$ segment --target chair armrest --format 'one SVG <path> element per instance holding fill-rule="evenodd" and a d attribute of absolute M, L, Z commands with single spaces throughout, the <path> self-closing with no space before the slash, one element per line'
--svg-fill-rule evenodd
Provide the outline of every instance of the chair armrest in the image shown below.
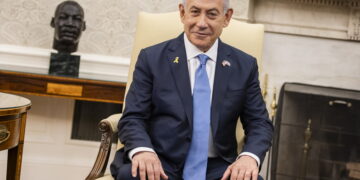
<path fill-rule="evenodd" d="M 118 122 L 121 118 L 121 114 L 116 114 L 112 115 L 107 118 L 100 121 L 98 126 L 101 133 L 101 142 L 98 154 L 95 162 L 91 171 L 87 177 L 86 176 L 86 180 L 93 180 L 104 175 L 106 169 L 110 154 L 111 151 L 112 139 L 113 134 L 116 134 L 118 130 L 117 127 Z"/>

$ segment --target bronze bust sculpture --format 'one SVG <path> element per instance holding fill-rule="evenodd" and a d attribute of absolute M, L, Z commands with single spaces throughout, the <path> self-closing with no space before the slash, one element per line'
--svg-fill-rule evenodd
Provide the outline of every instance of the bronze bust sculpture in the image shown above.
<path fill-rule="evenodd" d="M 77 2 L 73 1 L 64 1 L 58 5 L 55 11 L 55 15 L 51 21 L 51 26 L 55 29 L 55 33 L 54 37 L 53 46 L 54 49 L 58 50 L 58 52 L 64 52 L 71 53 L 76 51 L 82 31 L 86 30 L 86 24 L 84 20 L 84 13 L 83 9 Z"/>
<path fill-rule="evenodd" d="M 55 30 L 53 45 L 53 48 L 59 52 L 57 53 L 51 53 L 51 58 L 50 63 L 49 74 L 53 75 L 70 76 L 77 77 L 79 73 L 80 56 L 72 55 L 70 54 L 78 50 L 77 49 L 78 45 L 81 34 L 86 29 L 86 25 L 84 19 L 84 10 L 77 2 L 68 0 L 61 3 L 56 7 L 55 14 L 51 21 L 51 25 Z"/>

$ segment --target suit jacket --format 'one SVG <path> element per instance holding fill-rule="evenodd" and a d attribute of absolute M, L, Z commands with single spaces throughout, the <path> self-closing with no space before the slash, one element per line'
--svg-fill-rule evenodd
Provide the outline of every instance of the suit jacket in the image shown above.
<path fill-rule="evenodd" d="M 153 148 L 162 160 L 181 168 L 185 161 L 192 137 L 193 103 L 183 35 L 182 34 L 176 38 L 141 50 L 136 64 L 132 82 L 126 98 L 126 106 L 118 126 L 120 139 L 124 146 L 124 159 L 129 151 L 137 147 L 146 147 Z M 211 109 L 211 127 L 216 154 L 230 163 L 234 162 L 237 156 L 236 125 L 239 116 L 245 130 L 246 137 L 243 151 L 251 152 L 258 156 L 262 162 L 266 152 L 271 144 L 273 127 L 268 118 L 268 114 L 262 97 L 258 79 L 258 68 L 255 58 L 237 49 L 219 41 L 218 52 L 213 89 L 213 93 Z M 227 60 L 232 65 L 226 66 L 222 65 L 222 60 Z M 178 57 L 178 62 L 173 61 Z"/>

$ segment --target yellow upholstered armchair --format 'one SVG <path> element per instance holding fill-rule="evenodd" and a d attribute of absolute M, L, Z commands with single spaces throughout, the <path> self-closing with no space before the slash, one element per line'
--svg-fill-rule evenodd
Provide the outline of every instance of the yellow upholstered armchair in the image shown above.
<path fill-rule="evenodd" d="M 135 38 L 134 47 L 132 53 L 128 76 L 126 91 L 127 92 L 132 80 L 132 75 L 138 55 L 141 49 L 176 37 L 183 31 L 183 26 L 180 20 L 180 16 L 178 12 L 155 14 L 143 13 L 139 13 Z M 264 32 L 264 26 L 257 24 L 248 24 L 232 19 L 228 27 L 224 29 L 221 37 L 222 41 L 246 52 L 257 58 L 259 66 L 259 70 L 261 70 L 261 62 L 263 42 Z M 111 148 L 111 140 L 113 135 L 117 135 L 117 124 L 122 114 L 115 114 L 103 120 L 99 124 L 99 129 L 102 133 L 101 144 L 97 158 L 92 170 L 86 179 L 91 180 L 95 179 L 100 180 L 112 180 L 111 175 L 104 175 L 107 165 Z M 237 139 L 239 143 L 243 142 L 244 134 L 242 130 L 241 123 L 238 123 Z M 121 143 L 118 143 L 117 148 L 118 149 L 122 147 Z M 240 145 L 239 151 L 242 146 Z"/>

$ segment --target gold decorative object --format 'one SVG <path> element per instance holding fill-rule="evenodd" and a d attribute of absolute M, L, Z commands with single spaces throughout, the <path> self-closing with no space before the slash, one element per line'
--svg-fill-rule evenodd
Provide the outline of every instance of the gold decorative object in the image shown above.
<path fill-rule="evenodd" d="M 307 164 L 307 159 L 310 148 L 311 148 L 310 143 L 312 133 L 311 129 L 311 125 L 312 121 L 310 118 L 308 121 L 307 127 L 304 132 L 304 141 L 305 141 L 303 149 L 303 156 L 302 160 L 301 165 L 300 175 L 298 179 L 305 179 L 306 175 Z"/>
<path fill-rule="evenodd" d="M 9 139 L 10 135 L 10 131 L 7 130 L 6 126 L 2 125 L 0 125 L 0 144 L 4 142 L 8 139 Z"/>
<path fill-rule="evenodd" d="M 334 101 L 329 101 L 329 105 L 332 106 L 335 104 L 345 105 L 349 108 L 352 107 L 352 103 L 341 100 L 332 100 Z"/>
<path fill-rule="evenodd" d="M 176 57 L 173 61 L 173 63 L 177 63 L 175 64 L 179 63 L 179 57 Z"/>
<path fill-rule="evenodd" d="M 264 101 L 266 102 L 267 91 L 268 85 L 268 74 L 265 74 L 263 83 L 263 87 L 261 89 L 263 90 L 261 91 Z"/>
<path fill-rule="evenodd" d="M 307 155 L 310 148 L 309 142 L 311 138 L 312 133 L 311 128 L 311 119 L 309 119 L 308 122 L 308 124 L 306 129 L 304 133 L 305 142 L 304 145 L 304 155 Z"/>
<path fill-rule="evenodd" d="M 276 115 L 277 106 L 276 97 L 277 97 L 276 88 L 274 88 L 273 92 L 273 96 L 272 101 L 270 107 L 271 107 L 271 111 L 270 116 L 272 121 L 273 121 Z"/>
<path fill-rule="evenodd" d="M 82 86 L 78 85 L 63 84 L 57 83 L 47 83 L 47 93 L 61 95 L 79 96 L 82 96 L 83 88 Z"/>

